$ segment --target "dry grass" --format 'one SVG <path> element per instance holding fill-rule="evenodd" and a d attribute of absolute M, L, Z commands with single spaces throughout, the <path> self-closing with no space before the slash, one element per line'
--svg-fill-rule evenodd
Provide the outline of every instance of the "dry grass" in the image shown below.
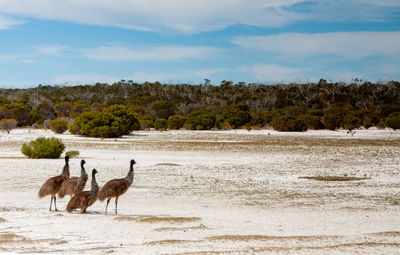
<path fill-rule="evenodd" d="M 5 219 L 0 217 L 0 224 L 2 222 L 6 222 L 6 220 Z"/>
<path fill-rule="evenodd" d="M 306 176 L 302 177 L 297 177 L 300 179 L 307 179 L 321 181 L 353 181 L 368 180 L 372 178 L 359 177 L 338 176 Z"/>

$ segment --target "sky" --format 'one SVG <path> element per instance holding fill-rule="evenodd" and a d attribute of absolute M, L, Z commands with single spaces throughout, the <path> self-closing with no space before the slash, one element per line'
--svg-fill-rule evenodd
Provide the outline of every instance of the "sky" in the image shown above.
<path fill-rule="evenodd" d="M 267 84 L 317 81 L 321 78 L 335 82 L 350 82 L 355 79 L 375 82 L 400 80 L 400 0 L 395 0 L 0 0 L 0 88 L 22 88 L 42 85 L 62 85 L 93 84 L 97 82 L 114 82 L 123 79 L 138 82 L 151 82 L 200 84 L 207 78 L 216 86 L 223 80 L 251 83 L 258 82 Z"/>

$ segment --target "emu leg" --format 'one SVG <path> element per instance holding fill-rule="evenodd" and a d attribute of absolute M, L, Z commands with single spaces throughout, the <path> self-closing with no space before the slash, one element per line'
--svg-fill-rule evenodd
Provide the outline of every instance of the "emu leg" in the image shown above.
<path fill-rule="evenodd" d="M 53 200 L 53 196 L 51 196 L 50 207 L 49 206 L 49 211 L 51 211 L 52 202 Z"/>
<path fill-rule="evenodd" d="M 117 209 L 118 197 L 116 197 L 115 202 L 115 214 L 117 214 Z"/>
<path fill-rule="evenodd" d="M 54 196 L 54 201 L 55 207 L 55 211 L 59 211 L 58 210 L 56 206 L 56 196 Z"/>
<path fill-rule="evenodd" d="M 107 201 L 105 212 L 105 214 L 107 214 L 107 210 L 108 206 L 109 203 L 111 198 L 108 198 Z"/>

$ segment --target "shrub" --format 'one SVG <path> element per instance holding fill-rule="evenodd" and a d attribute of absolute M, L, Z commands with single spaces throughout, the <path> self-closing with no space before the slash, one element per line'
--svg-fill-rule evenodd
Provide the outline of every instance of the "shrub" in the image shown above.
<path fill-rule="evenodd" d="M 154 124 L 154 128 L 157 130 L 166 130 L 168 127 L 168 121 L 165 119 L 159 118 L 161 119 L 157 119 Z"/>
<path fill-rule="evenodd" d="M 69 129 L 71 133 L 76 134 L 92 137 L 113 138 L 120 137 L 128 134 L 134 130 L 140 129 L 139 121 L 138 120 L 136 114 L 130 111 L 125 107 L 121 105 L 114 105 L 99 111 L 85 112 L 75 118 L 73 123 Z"/>
<path fill-rule="evenodd" d="M 239 128 L 239 126 L 240 128 L 242 124 L 242 120 L 238 117 L 234 116 L 236 117 L 232 117 L 227 120 L 227 121 L 230 126 L 231 127 L 235 129 Z"/>
<path fill-rule="evenodd" d="M 0 128 L 3 129 L 8 133 L 10 133 L 11 130 L 17 127 L 18 122 L 16 121 L 18 120 L 12 119 L 4 119 L 0 120 Z"/>
<path fill-rule="evenodd" d="M 346 114 L 343 119 L 343 127 L 346 129 L 350 130 L 350 131 L 354 129 L 359 128 L 361 125 L 361 119 L 355 116 L 350 114 Z"/>
<path fill-rule="evenodd" d="M 30 144 L 23 144 L 21 150 L 22 153 L 30 158 L 59 158 L 59 157 L 65 148 L 65 146 L 61 140 L 53 137 L 54 138 L 48 138 L 40 137 L 35 140 L 28 143 Z"/>
<path fill-rule="evenodd" d="M 182 128 L 186 120 L 186 118 L 184 116 L 180 115 L 173 115 L 168 118 L 168 129 L 178 129 Z"/>
<path fill-rule="evenodd" d="M 75 157 L 76 157 L 80 155 L 80 152 L 79 151 L 71 150 L 73 151 L 68 151 L 64 154 L 67 156 L 72 157 L 70 158 Z"/>
<path fill-rule="evenodd" d="M 297 117 L 297 118 L 304 121 L 307 127 L 307 129 L 315 129 L 313 130 L 323 129 L 324 127 L 323 123 L 321 122 L 321 118 L 320 116 L 316 116 L 305 114 L 303 114 Z"/>
<path fill-rule="evenodd" d="M 140 116 L 139 119 L 140 128 L 146 130 L 147 130 L 154 127 L 154 122 L 151 116 L 147 115 L 143 115 L 145 116 Z"/>
<path fill-rule="evenodd" d="M 341 125 L 342 120 L 340 116 L 333 113 L 326 113 L 322 118 L 322 122 L 325 126 L 327 128 L 331 130 L 334 130 L 340 127 Z"/>
<path fill-rule="evenodd" d="M 400 129 L 400 112 L 393 112 L 395 113 L 391 113 L 386 120 L 385 124 L 387 128 L 388 127 L 394 129 L 394 130 L 399 129 Z"/>
<path fill-rule="evenodd" d="M 275 118 L 272 122 L 272 125 L 275 130 L 280 131 L 306 131 L 307 127 L 304 121 L 295 117 L 291 115 L 286 115 Z"/>
<path fill-rule="evenodd" d="M 212 128 L 215 126 L 216 116 L 203 111 L 195 111 L 190 114 L 185 124 L 188 124 L 192 130 L 207 130 Z"/>
<path fill-rule="evenodd" d="M 56 119 L 49 122 L 50 129 L 54 132 L 58 134 L 61 134 L 65 132 L 68 128 L 68 121 L 63 119 Z"/>

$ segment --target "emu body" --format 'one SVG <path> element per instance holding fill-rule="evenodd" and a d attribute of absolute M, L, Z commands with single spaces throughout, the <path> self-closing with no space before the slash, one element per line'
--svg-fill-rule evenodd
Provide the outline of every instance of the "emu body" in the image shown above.
<path fill-rule="evenodd" d="M 62 198 L 66 195 L 70 195 L 71 197 L 75 194 L 79 192 L 83 191 L 84 188 L 88 179 L 88 176 L 85 170 L 84 165 L 86 163 L 85 160 L 81 160 L 81 172 L 80 177 L 73 177 L 69 178 L 63 182 L 58 192 L 58 198 Z"/>
<path fill-rule="evenodd" d="M 91 190 L 89 191 L 82 191 L 77 193 L 72 197 L 67 206 L 67 211 L 70 212 L 75 209 L 80 208 L 80 212 L 82 213 L 86 212 L 86 209 L 93 204 L 97 200 L 97 196 L 99 189 L 99 187 L 97 183 L 95 177 L 96 172 L 97 174 L 97 169 L 93 169 L 92 172 Z"/>
<path fill-rule="evenodd" d="M 61 175 L 56 176 L 49 179 L 42 185 L 38 193 L 38 197 L 41 198 L 50 194 L 51 198 L 49 210 L 51 211 L 53 199 L 54 203 L 55 211 L 58 211 L 56 205 L 56 195 L 58 192 L 62 184 L 65 180 L 69 178 L 69 156 L 65 156 L 65 164 Z"/>
<path fill-rule="evenodd" d="M 105 201 L 103 200 L 107 199 L 106 209 L 105 210 L 105 214 L 107 214 L 107 210 L 108 206 L 109 203 L 112 198 L 115 198 L 115 212 L 117 215 L 117 208 L 118 200 L 119 196 L 120 196 L 126 192 L 133 182 L 134 177 L 134 173 L 133 166 L 136 162 L 132 159 L 130 162 L 130 169 L 126 177 L 121 179 L 115 179 L 111 180 L 104 185 L 99 192 L 98 197 L 99 201 Z"/>

